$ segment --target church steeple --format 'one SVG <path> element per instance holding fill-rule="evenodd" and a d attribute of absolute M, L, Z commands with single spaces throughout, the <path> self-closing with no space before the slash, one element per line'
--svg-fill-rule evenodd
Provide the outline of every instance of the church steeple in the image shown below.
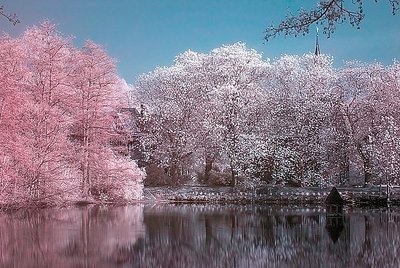
<path fill-rule="evenodd" d="M 317 26 L 316 31 L 316 41 L 315 54 L 316 56 L 320 55 L 319 39 L 319 35 L 318 34 L 319 30 Z"/>

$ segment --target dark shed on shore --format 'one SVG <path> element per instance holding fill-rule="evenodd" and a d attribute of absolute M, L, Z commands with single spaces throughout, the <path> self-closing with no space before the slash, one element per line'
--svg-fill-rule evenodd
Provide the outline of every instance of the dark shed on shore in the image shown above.
<path fill-rule="evenodd" d="M 344 205 L 344 201 L 340 194 L 336 188 L 337 187 L 333 187 L 326 199 L 325 202 L 326 205 L 338 205 L 342 206 Z"/>
<path fill-rule="evenodd" d="M 327 207 L 327 213 L 328 217 L 330 215 L 340 214 L 342 213 L 342 209 L 345 202 L 336 188 L 337 187 L 333 187 L 326 199 L 325 202 L 325 203 Z"/>

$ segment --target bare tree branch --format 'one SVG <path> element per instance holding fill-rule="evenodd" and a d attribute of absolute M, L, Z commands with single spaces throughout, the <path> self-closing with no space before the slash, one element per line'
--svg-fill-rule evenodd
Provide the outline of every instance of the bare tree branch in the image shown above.
<path fill-rule="evenodd" d="M 309 10 L 300 9 L 297 15 L 288 14 L 285 19 L 280 22 L 277 26 L 273 25 L 268 26 L 266 30 L 264 39 L 267 41 L 282 33 L 286 35 L 292 35 L 296 36 L 300 34 L 304 35 L 309 33 L 309 29 L 312 24 L 319 24 L 323 27 L 323 32 L 329 38 L 336 29 L 336 25 L 347 21 L 351 26 L 359 28 L 360 24 L 364 18 L 363 6 L 364 0 L 330 0 L 328 1 L 320 1 L 317 8 Z M 392 8 L 392 14 L 395 14 L 399 7 L 400 0 L 388 0 Z M 378 2 L 378 0 L 373 1 Z"/>
<path fill-rule="evenodd" d="M 3 16 L 4 17 L 11 23 L 15 26 L 18 23 L 20 23 L 20 21 L 15 13 L 13 13 L 9 14 L 4 11 L 4 6 L 2 5 L 0 5 L 0 16 Z"/>

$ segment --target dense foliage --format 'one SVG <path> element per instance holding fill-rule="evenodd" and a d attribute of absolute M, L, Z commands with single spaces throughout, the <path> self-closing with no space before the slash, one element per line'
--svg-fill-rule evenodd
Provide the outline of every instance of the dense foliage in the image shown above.
<path fill-rule="evenodd" d="M 179 54 L 172 66 L 158 68 L 140 77 L 134 87 L 130 87 L 117 75 L 114 63 L 100 46 L 89 41 L 80 49 L 73 46 L 71 38 L 61 35 L 50 22 L 29 28 L 21 37 L 14 38 L 4 35 L 0 42 L 0 203 L 60 203 L 66 200 L 133 200 L 141 197 L 144 175 L 128 155 L 141 158 L 139 163 L 147 166 L 148 184 L 180 184 L 192 179 L 208 184 L 233 185 L 244 182 L 251 185 L 261 182 L 278 185 L 304 186 L 380 184 L 397 184 L 400 171 L 399 113 L 400 93 L 400 64 L 396 61 L 389 66 L 351 62 L 339 70 L 332 67 L 333 58 L 325 55 L 284 56 L 274 60 L 266 60 L 256 51 L 240 43 L 217 48 L 206 54 L 189 51 Z"/>
<path fill-rule="evenodd" d="M 148 162 L 165 170 L 172 183 L 180 183 L 186 179 L 197 178 L 206 183 L 229 183 L 234 185 L 239 181 L 264 181 L 272 184 L 306 186 L 314 186 L 330 184 L 397 183 L 400 168 L 399 131 L 400 64 L 396 62 L 390 65 L 351 63 L 339 70 L 332 67 L 332 58 L 325 55 L 284 56 L 273 61 L 263 60 L 260 54 L 240 43 L 213 49 L 209 54 L 187 51 L 177 57 L 173 66 L 160 68 L 141 76 L 135 85 L 144 106 L 140 120 L 142 145 Z"/>
<path fill-rule="evenodd" d="M 58 203 L 68 200 L 94 199 L 103 200 L 131 200 L 141 197 L 143 175 L 134 162 L 128 159 L 117 145 L 124 145 L 128 136 L 120 129 L 119 111 L 121 107 L 126 107 L 121 79 L 117 76 L 114 63 L 101 47 L 89 41 L 80 49 L 73 47 L 71 39 L 61 35 L 51 23 L 46 22 L 40 25 L 29 28 L 20 38 L 12 38 L 6 35 L 0 38 L 0 203 Z"/>

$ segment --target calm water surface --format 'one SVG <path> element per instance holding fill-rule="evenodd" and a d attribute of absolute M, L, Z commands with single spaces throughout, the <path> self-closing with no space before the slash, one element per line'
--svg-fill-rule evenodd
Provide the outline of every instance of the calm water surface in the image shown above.
<path fill-rule="evenodd" d="M 246 206 L 220 205 L 142 205 L 115 207 L 94 207 L 59 209 L 48 209 L 36 211 L 21 211 L 10 214 L 0 214 L 0 267 L 342 267 L 400 267 L 400 209 L 347 209 L 340 217 L 327 217 L 324 207 Z"/>

